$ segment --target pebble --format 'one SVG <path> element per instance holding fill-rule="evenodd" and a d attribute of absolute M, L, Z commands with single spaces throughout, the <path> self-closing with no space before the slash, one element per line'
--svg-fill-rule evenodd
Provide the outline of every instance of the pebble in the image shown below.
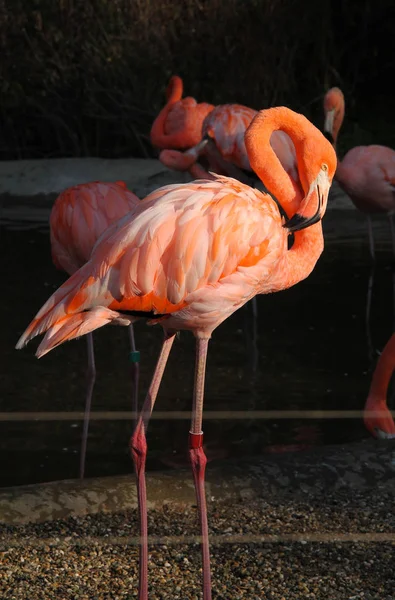
<path fill-rule="evenodd" d="M 394 495 L 379 489 L 367 492 L 341 492 L 325 493 L 321 499 L 303 500 L 291 496 L 277 499 L 236 504 L 210 504 L 209 518 L 211 541 L 213 600 L 393 600 L 395 596 L 395 539 L 369 538 L 369 534 L 390 534 L 395 531 Z M 3 571 L 0 583 L 1 600 L 72 600 L 130 600 L 137 597 L 138 576 L 137 515 L 135 510 L 120 513 L 92 515 L 85 517 L 20 526 L 0 526 L 0 541 Z M 188 545 L 188 537 L 197 536 L 197 519 L 194 510 L 167 507 L 149 512 L 149 534 L 157 538 L 165 533 L 169 539 L 149 546 L 149 576 L 150 600 L 201 600 L 201 551 L 193 538 Z M 269 535 L 280 536 L 276 541 L 258 538 Z M 368 537 L 353 541 L 352 534 L 358 535 L 364 533 Z M 340 541 L 343 534 L 351 536 L 347 541 Z M 177 536 L 183 536 L 178 544 Z"/>

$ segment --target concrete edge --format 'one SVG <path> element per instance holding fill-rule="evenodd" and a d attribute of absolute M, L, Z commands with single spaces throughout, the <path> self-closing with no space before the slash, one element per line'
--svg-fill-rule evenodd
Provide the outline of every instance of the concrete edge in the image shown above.
<path fill-rule="evenodd" d="M 379 442 L 371 440 L 362 443 L 339 446 L 323 446 L 305 452 L 276 455 L 266 455 L 256 458 L 209 463 L 207 470 L 207 495 L 209 503 L 249 501 L 276 497 L 287 494 L 315 497 L 331 491 L 382 489 L 395 492 L 395 441 Z M 45 521 L 105 512 L 109 513 L 137 508 L 137 501 L 134 475 L 95 478 L 83 480 L 68 480 L 32 485 L 4 488 L 0 492 L 0 520 L 3 524 L 10 525 Z M 193 483 L 189 470 L 153 472 L 147 474 L 148 503 L 150 508 L 159 508 L 165 504 L 178 505 L 190 505 L 195 503 Z"/>
<path fill-rule="evenodd" d="M 151 191 L 163 185 L 186 182 L 191 180 L 190 174 L 168 170 L 158 159 L 138 159 L 134 158 L 116 159 L 86 158 L 61 158 L 57 159 L 6 161 L 0 161 L 0 196 L 4 209 L 18 204 L 22 201 L 30 206 L 41 207 L 51 205 L 55 196 L 68 187 L 82 183 L 98 180 L 105 181 L 123 180 L 132 191 L 142 198 Z M 334 181 L 331 190 L 331 199 L 328 205 L 328 209 L 341 209 L 354 210 L 354 206 Z"/>

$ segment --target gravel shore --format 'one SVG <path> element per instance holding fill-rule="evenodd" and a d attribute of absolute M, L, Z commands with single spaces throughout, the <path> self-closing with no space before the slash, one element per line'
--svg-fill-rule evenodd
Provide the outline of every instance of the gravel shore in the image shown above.
<path fill-rule="evenodd" d="M 255 600 L 327 599 L 338 600 L 390 600 L 395 598 L 395 530 L 394 493 L 383 488 L 350 493 L 347 489 L 300 498 L 290 493 L 277 498 L 211 505 L 209 516 L 212 560 L 213 598 L 232 600 L 244 599 Z M 138 530 L 136 510 L 128 510 L 113 514 L 100 514 L 15 526 L 2 526 L 1 533 L 3 573 L 0 591 L 2 600 L 44 600 L 48 599 L 115 600 L 137 598 Z M 195 507 L 188 505 L 166 506 L 149 512 L 150 554 L 150 600 L 169 599 L 200 599 L 200 551 L 195 537 L 198 532 Z"/>

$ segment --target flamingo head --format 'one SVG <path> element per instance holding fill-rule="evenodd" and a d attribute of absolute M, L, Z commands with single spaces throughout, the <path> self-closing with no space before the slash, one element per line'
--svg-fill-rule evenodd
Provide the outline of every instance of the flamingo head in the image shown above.
<path fill-rule="evenodd" d="M 176 150 L 167 149 L 160 152 L 159 158 L 162 163 L 163 164 L 170 169 L 180 171 L 188 171 L 191 167 L 196 161 L 196 157 L 187 153 L 183 153 Z"/>

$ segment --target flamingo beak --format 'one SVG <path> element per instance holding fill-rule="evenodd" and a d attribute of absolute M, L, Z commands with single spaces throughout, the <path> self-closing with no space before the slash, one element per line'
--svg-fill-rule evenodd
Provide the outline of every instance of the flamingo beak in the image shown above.
<path fill-rule="evenodd" d="M 335 113 L 335 109 L 330 109 L 332 110 L 327 111 L 325 116 L 324 129 L 324 133 L 326 138 L 333 144 L 334 140 L 333 132 L 334 124 Z"/>
<path fill-rule="evenodd" d="M 321 171 L 316 179 L 311 186 L 310 190 L 301 204 L 299 212 L 289 219 L 283 226 L 288 229 L 290 233 L 302 230 L 318 222 L 325 214 L 331 182 L 328 177 L 327 171 Z M 312 213 L 311 208 L 312 202 L 317 202 L 317 209 Z"/>

